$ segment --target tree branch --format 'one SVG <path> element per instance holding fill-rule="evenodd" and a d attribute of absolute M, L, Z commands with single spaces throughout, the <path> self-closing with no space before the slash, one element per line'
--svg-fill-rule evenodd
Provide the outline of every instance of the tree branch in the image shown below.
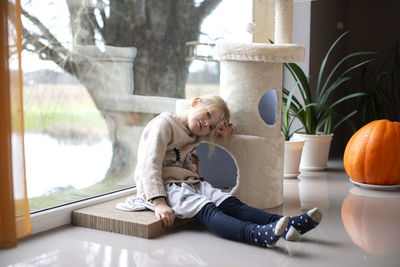
<path fill-rule="evenodd" d="M 43 36 L 32 34 L 24 28 L 24 36 L 23 47 L 32 52 L 36 53 L 41 59 L 46 60 L 52 61 L 58 65 L 58 66 L 66 71 L 72 75 L 76 75 L 76 70 L 75 63 L 69 58 L 68 54 L 66 55 L 61 51 L 57 48 L 52 48 L 40 41 L 40 39 L 44 39 Z M 28 49 L 28 44 L 33 46 L 35 49 Z"/>
<path fill-rule="evenodd" d="M 85 14 L 89 23 L 93 28 L 93 29 L 98 31 L 101 35 L 104 41 L 104 39 L 103 30 L 98 23 L 96 17 L 94 13 L 94 9 L 91 9 L 91 12 L 88 12 Z"/>
<path fill-rule="evenodd" d="M 99 8 L 100 13 L 103 23 L 103 27 L 100 32 L 103 37 L 103 39 L 105 39 L 105 35 L 107 22 L 107 18 L 105 12 L 105 6 L 103 1 L 101 0 L 100 1 L 100 2 L 98 0 L 97 5 L 98 10 Z M 101 2 L 101 4 L 99 3 Z"/>
<path fill-rule="evenodd" d="M 204 19 L 205 15 L 207 15 L 216 8 L 216 6 L 223 0 L 204 0 L 200 5 L 197 12 L 198 12 L 200 17 L 203 19 Z"/>
<path fill-rule="evenodd" d="M 22 10 L 22 14 L 27 18 L 35 25 L 36 25 L 43 34 L 43 38 L 48 40 L 51 45 L 62 53 L 66 56 L 69 54 L 69 50 L 64 47 L 54 36 L 37 18 L 31 15 L 23 9 Z M 27 29 L 26 32 L 28 32 Z"/>

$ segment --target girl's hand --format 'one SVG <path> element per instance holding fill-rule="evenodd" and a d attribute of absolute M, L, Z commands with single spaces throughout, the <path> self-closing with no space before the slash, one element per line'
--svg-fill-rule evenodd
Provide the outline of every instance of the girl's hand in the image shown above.
<path fill-rule="evenodd" d="M 228 122 L 229 121 L 225 121 L 221 127 L 218 131 L 218 138 L 219 140 L 223 140 L 227 138 L 232 134 L 233 130 L 233 124 Z"/>
<path fill-rule="evenodd" d="M 168 228 L 172 227 L 175 219 L 175 214 L 171 208 L 168 205 L 164 199 L 160 199 L 156 201 L 155 201 L 154 205 L 155 209 L 155 214 L 158 220 L 161 220 L 164 227 Z"/>
<path fill-rule="evenodd" d="M 187 166 L 189 170 L 193 172 L 194 173 L 198 172 L 197 171 L 197 167 L 196 164 L 192 163 L 191 164 L 187 164 L 189 165 Z"/>

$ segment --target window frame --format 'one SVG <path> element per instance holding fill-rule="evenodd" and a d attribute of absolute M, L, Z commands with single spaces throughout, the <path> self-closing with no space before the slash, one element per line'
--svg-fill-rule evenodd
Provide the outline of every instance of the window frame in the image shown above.
<path fill-rule="evenodd" d="M 31 213 L 32 234 L 36 234 L 42 232 L 58 227 L 72 223 L 72 211 L 94 205 L 120 198 L 130 196 L 136 194 L 136 186 L 131 188 L 123 189 L 117 192 L 113 192 L 98 196 L 94 196 L 91 198 L 82 200 L 51 208 L 45 210 L 37 211 Z"/>

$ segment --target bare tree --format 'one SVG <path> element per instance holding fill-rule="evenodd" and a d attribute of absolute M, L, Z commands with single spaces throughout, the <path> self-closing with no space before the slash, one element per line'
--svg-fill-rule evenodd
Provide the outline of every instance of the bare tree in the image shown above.
<path fill-rule="evenodd" d="M 100 42 L 106 45 L 125 47 L 135 46 L 138 50 L 134 65 L 135 88 L 135 94 L 177 97 L 183 97 L 190 62 L 185 60 L 185 42 L 199 39 L 202 20 L 223 0 L 114 0 L 110 1 L 100 0 L 84 1 L 66 0 L 70 15 L 71 32 L 75 45 L 94 45 Z M 67 72 L 80 79 L 79 68 L 71 56 L 71 51 L 67 48 L 52 34 L 47 26 L 36 17 L 24 9 L 21 14 L 29 21 L 31 26 L 23 25 L 24 38 L 23 43 L 24 49 L 34 52 L 43 60 L 51 60 Z M 115 133 L 115 125 L 107 120 L 108 114 L 101 110 L 106 120 L 109 129 L 110 138 L 113 142 L 113 159 L 107 175 L 113 177 L 125 176 L 132 171 L 132 152 L 127 150 L 124 145 Z M 91 96 L 96 104 L 96 97 Z M 82 6 L 82 2 L 87 4 Z"/>

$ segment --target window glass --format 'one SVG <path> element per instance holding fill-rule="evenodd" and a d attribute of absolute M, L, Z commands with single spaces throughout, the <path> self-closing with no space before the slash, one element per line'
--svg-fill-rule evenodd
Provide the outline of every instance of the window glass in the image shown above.
<path fill-rule="evenodd" d="M 32 212 L 134 186 L 133 174 L 136 163 L 136 152 L 139 139 L 144 126 L 155 116 L 163 111 L 174 112 L 176 98 L 188 98 L 209 93 L 218 93 L 219 73 L 219 64 L 212 59 L 214 45 L 217 40 L 244 42 L 251 42 L 251 35 L 245 32 L 245 26 L 251 19 L 251 0 L 241 1 L 230 0 L 198 1 L 177 0 L 154 1 L 46 0 L 38 1 L 22 0 L 24 36 L 22 61 L 24 81 L 25 152 L 28 193 Z"/>

